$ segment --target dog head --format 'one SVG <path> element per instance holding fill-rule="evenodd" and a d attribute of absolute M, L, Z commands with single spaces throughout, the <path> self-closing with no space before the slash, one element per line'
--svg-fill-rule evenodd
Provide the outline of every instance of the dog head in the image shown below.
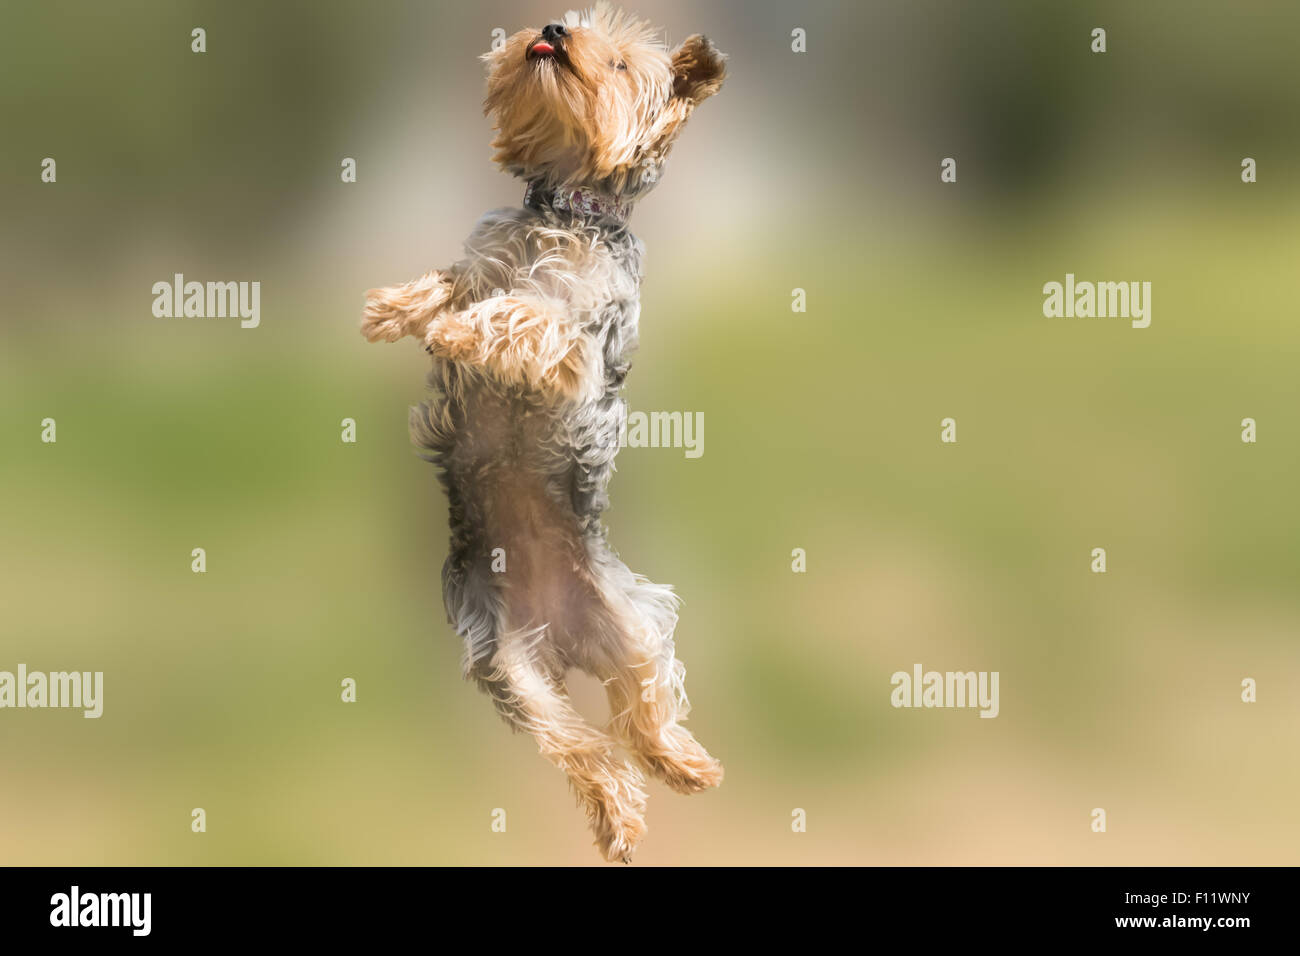
<path fill-rule="evenodd" d="M 495 120 L 494 160 L 510 173 L 531 181 L 594 187 L 618 196 L 635 197 L 657 183 L 666 155 L 695 106 L 718 91 L 725 76 L 725 57 L 705 37 L 694 34 L 670 51 L 648 24 L 602 2 L 585 12 L 570 11 L 563 19 L 540 29 L 524 29 L 482 57 L 489 67 L 485 111 Z"/>

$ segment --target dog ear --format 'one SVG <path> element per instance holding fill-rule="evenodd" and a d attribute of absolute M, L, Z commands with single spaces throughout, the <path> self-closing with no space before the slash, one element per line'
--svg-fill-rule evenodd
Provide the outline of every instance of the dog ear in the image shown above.
<path fill-rule="evenodd" d="M 634 185 L 633 192 L 644 192 L 653 186 L 661 176 L 663 164 L 678 135 L 697 105 L 720 90 L 726 71 L 726 58 L 706 37 L 697 34 L 687 38 L 670 54 L 672 81 L 671 94 L 656 118 L 638 151 L 637 158 L 627 172 Z"/>
<path fill-rule="evenodd" d="M 725 78 L 727 58 L 704 35 L 696 34 L 685 39 L 671 54 L 673 81 L 673 96 L 684 99 L 695 105 L 719 91 Z"/>

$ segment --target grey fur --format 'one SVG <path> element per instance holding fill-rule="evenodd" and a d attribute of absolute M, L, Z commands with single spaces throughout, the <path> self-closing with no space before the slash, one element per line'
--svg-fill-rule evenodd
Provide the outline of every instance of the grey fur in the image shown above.
<path fill-rule="evenodd" d="M 484 689 L 513 728 L 531 733 L 546 756 L 567 774 L 607 860 L 627 860 L 644 833 L 644 777 L 614 749 L 621 741 L 641 765 L 683 794 L 720 785 L 724 769 L 679 722 L 687 712 L 683 667 L 674 654 L 677 599 L 668 586 L 653 584 L 624 565 L 609 545 L 602 518 L 627 411 L 621 393 L 637 343 L 643 246 L 625 227 L 630 205 L 657 181 L 665 157 L 695 105 L 721 88 L 726 57 L 697 33 L 670 52 L 644 23 L 600 3 L 586 14 L 565 16 L 572 30 L 520 31 L 489 53 L 488 109 L 496 118 L 495 160 L 531 183 L 525 207 L 487 213 L 467 239 L 465 259 L 400 286 L 370 290 L 361 328 L 371 342 L 420 337 L 433 357 L 432 398 L 411 410 L 411 437 L 436 467 L 449 501 L 451 541 L 442 576 L 447 617 L 465 643 L 464 672 Z M 568 701 L 564 676 L 577 667 L 604 683 L 612 707 L 607 731 L 589 726 Z"/>
<path fill-rule="evenodd" d="M 607 491 L 627 411 L 621 392 L 638 340 L 639 294 L 643 245 L 624 225 L 568 219 L 547 210 L 511 209 L 488 213 L 466 243 L 468 258 L 453 267 L 458 299 L 476 301 L 507 291 L 554 296 L 564 292 L 572 261 L 562 255 L 548 264 L 533 236 L 554 243 L 557 233 L 565 233 L 572 248 L 583 249 L 600 282 L 583 281 L 583 290 L 604 289 L 605 301 L 583 301 L 583 335 L 598 344 L 600 391 L 580 402 L 556 404 L 525 388 L 507 386 L 468 367 L 435 356 L 429 382 L 436 395 L 411 411 L 411 438 L 436 465 L 449 502 L 450 548 L 443 572 L 444 600 L 450 622 L 465 641 L 464 671 L 491 691 L 495 672 L 492 662 L 502 633 L 539 633 L 556 625 L 549 619 L 510 620 L 508 593 L 512 586 L 508 542 L 493 537 L 492 513 L 500 511 L 502 484 L 514 491 L 521 478 L 571 518 L 582 539 L 590 572 L 605 587 L 623 594 L 652 626 L 660 642 L 659 665 L 670 678 L 680 717 L 688 710 L 681 663 L 674 659 L 673 634 L 677 600 L 670 587 L 652 584 L 629 570 L 610 547 L 601 517 L 609 502 Z M 546 670 L 557 681 L 569 667 L 580 667 L 604 678 L 621 653 L 605 644 L 617 634 L 558 634 L 553 646 L 534 641 Z M 492 572 L 493 549 L 506 546 L 507 573 Z M 590 595 L 569 595 L 580 602 Z"/>

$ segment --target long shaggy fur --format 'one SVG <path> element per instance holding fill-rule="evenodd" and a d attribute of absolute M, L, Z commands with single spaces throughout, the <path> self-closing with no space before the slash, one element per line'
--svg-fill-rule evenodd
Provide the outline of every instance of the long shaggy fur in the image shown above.
<path fill-rule="evenodd" d="M 432 355 L 432 398 L 410 411 L 412 439 L 436 465 L 450 504 L 451 542 L 442 580 L 447 615 L 465 642 L 464 668 L 514 728 L 534 735 L 542 753 L 566 773 L 606 859 L 627 861 L 644 833 L 644 768 L 681 792 L 695 792 L 721 783 L 722 768 L 680 723 L 688 711 L 683 666 L 674 653 L 677 596 L 628 569 L 609 546 L 601 519 L 626 409 L 620 394 L 637 341 L 642 246 L 619 218 L 561 211 L 544 205 L 488 212 L 465 242 L 466 256 L 450 268 L 368 294 L 361 328 L 372 342 L 415 336 Z M 721 87 L 725 59 L 705 38 L 694 35 L 670 53 L 647 25 L 602 3 L 589 12 L 566 14 L 553 56 L 533 52 L 542 31 L 523 29 L 485 59 L 489 69 L 486 110 L 496 118 L 495 161 L 529 182 L 599 196 L 599 209 L 625 209 L 656 183 L 669 150 L 694 106 Z M 565 693 L 564 674 L 577 667 L 605 684 L 612 714 L 608 729 L 592 728 L 576 713 Z M 619 743 L 637 758 L 638 768 L 615 755 Z"/>

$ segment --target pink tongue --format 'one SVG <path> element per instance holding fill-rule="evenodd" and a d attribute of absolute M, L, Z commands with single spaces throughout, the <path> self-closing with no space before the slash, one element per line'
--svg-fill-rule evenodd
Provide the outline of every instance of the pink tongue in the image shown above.
<path fill-rule="evenodd" d="M 554 48 L 548 43 L 544 41 L 537 41 L 532 48 L 533 52 L 547 54 L 554 54 Z"/>

